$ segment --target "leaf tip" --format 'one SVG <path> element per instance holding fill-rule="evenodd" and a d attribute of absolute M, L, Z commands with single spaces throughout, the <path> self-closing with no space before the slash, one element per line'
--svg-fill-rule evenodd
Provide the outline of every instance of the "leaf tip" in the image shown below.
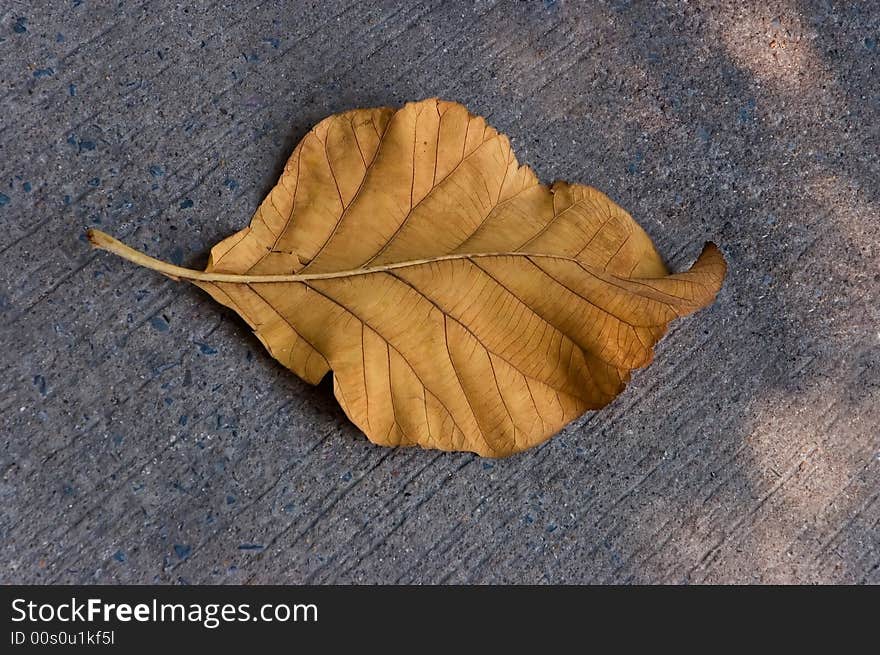
<path fill-rule="evenodd" d="M 707 240 L 704 244 L 701 255 L 702 254 L 710 253 L 714 256 L 719 256 L 723 261 L 724 257 L 719 247 L 713 242 Z"/>
<path fill-rule="evenodd" d="M 696 274 L 711 291 L 711 295 L 705 298 L 705 304 L 711 303 L 723 285 L 728 269 L 726 260 L 720 248 L 714 242 L 706 242 L 700 254 L 690 271 Z"/>
<path fill-rule="evenodd" d="M 701 265 L 707 267 L 717 268 L 720 280 L 721 282 L 725 278 L 727 270 L 727 263 L 723 253 L 719 247 L 714 242 L 706 242 L 697 261 Z"/>

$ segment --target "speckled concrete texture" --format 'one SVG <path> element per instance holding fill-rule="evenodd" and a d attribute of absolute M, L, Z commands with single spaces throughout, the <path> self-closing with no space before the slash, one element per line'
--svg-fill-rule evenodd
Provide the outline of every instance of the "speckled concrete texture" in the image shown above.
<path fill-rule="evenodd" d="M 0 583 L 593 582 L 880 582 L 880 6 L 875 2 L 442 2 L 58 2 L 3 2 L 0 28 Z M 674 325 L 652 364 L 606 409 L 583 417 L 542 447 L 506 460 L 373 446 L 344 418 L 327 383 L 309 388 L 271 359 L 242 322 L 198 291 L 88 248 L 83 232 L 94 225 L 176 264 L 203 266 L 209 246 L 245 225 L 300 136 L 325 115 L 360 106 L 394 105 L 434 95 L 463 102 L 511 137 L 518 156 L 544 180 L 563 179 L 593 184 L 631 211 L 675 269 L 689 265 L 707 239 L 721 244 L 731 268 L 716 305 Z"/>

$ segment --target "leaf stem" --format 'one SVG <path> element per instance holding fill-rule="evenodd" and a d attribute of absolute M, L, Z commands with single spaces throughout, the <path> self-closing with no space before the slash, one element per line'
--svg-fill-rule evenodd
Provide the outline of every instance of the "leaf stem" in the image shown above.
<path fill-rule="evenodd" d="M 94 247 L 105 250 L 133 263 L 162 273 L 176 280 L 184 279 L 203 280 L 206 273 L 174 265 L 149 256 L 127 245 L 102 231 L 95 229 L 89 229 L 86 236 Z"/>

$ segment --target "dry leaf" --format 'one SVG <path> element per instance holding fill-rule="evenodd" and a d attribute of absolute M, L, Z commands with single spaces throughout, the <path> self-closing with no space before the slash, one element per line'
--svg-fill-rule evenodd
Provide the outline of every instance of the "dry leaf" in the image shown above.
<path fill-rule="evenodd" d="M 507 139 L 459 104 L 431 99 L 402 107 L 354 110 L 327 118 L 311 130 L 295 148 L 276 186 L 256 211 L 250 226 L 214 246 L 205 272 L 191 271 L 152 259 L 95 230 L 89 235 L 95 245 L 173 277 L 192 281 L 246 320 L 272 355 L 306 381 L 316 383 L 332 369 L 336 397 L 350 419 L 376 444 L 473 451 L 486 456 L 505 456 L 543 442 L 584 411 L 603 407 L 622 391 L 631 371 L 652 361 L 652 349 L 671 320 L 710 304 L 721 285 L 727 268 L 718 248 L 709 243 L 689 272 L 670 275 L 646 233 L 618 206 L 593 187 L 557 182 L 551 188 L 541 185 L 530 168 L 518 165 Z"/>

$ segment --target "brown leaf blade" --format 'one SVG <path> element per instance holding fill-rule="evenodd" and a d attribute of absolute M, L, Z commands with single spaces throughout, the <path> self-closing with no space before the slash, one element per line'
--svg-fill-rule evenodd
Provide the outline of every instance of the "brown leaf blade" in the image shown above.
<path fill-rule="evenodd" d="M 541 443 L 585 411 L 602 407 L 623 390 L 632 370 L 646 365 L 670 321 L 712 303 L 727 269 L 720 251 L 710 243 L 690 270 L 670 276 L 649 237 L 627 213 L 594 188 L 560 182 L 548 188 L 515 159 L 507 139 L 459 105 L 432 99 L 393 109 L 357 110 L 325 118 L 296 146 L 278 183 L 255 213 L 250 226 L 214 246 L 205 273 L 160 263 L 97 231 L 89 235 L 96 245 L 173 277 L 188 279 L 245 319 L 272 355 L 302 378 L 314 384 L 332 370 L 336 397 L 350 419 L 375 443 L 388 446 L 419 445 L 430 448 L 473 451 L 485 456 L 505 456 Z"/>

